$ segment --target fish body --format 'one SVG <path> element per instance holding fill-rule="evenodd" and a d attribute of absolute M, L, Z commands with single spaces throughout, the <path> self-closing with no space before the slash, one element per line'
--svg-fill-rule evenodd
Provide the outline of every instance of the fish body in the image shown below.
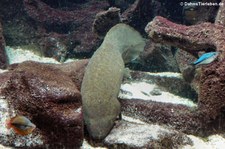
<path fill-rule="evenodd" d="M 194 65 L 201 65 L 208 64 L 214 61 L 217 57 L 219 53 L 217 52 L 208 52 L 210 53 L 206 53 L 202 55 L 201 55 L 199 59 L 192 64 Z"/>
<path fill-rule="evenodd" d="M 10 129 L 12 128 L 16 134 L 22 135 L 24 136 L 29 134 L 33 132 L 33 131 L 36 127 L 29 119 L 24 116 L 16 116 L 12 118 L 7 121 L 6 126 L 9 130 Z"/>

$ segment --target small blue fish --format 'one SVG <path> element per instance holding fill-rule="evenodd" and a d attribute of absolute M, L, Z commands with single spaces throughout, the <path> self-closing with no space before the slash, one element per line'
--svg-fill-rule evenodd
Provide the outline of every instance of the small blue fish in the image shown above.
<path fill-rule="evenodd" d="M 191 64 L 196 65 L 201 65 L 208 64 L 212 62 L 216 59 L 219 54 L 219 52 L 208 52 L 210 53 L 206 53 L 202 55 L 201 55 L 199 59 L 193 63 Z"/>

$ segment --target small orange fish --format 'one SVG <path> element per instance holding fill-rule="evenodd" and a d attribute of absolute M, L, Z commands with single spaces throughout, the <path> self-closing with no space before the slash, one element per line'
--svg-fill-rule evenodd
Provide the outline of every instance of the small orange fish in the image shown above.
<path fill-rule="evenodd" d="M 10 119 L 6 122 L 6 126 L 8 129 L 12 128 L 16 134 L 23 135 L 23 136 L 32 133 L 32 132 L 36 127 L 29 119 L 24 116 L 18 116 L 20 115 L 16 116 Z"/>

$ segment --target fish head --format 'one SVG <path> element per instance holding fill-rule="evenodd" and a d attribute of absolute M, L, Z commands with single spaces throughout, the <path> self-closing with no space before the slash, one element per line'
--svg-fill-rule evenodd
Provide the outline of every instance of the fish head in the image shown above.
<path fill-rule="evenodd" d="M 32 132 L 36 127 L 36 125 L 32 123 L 29 119 L 24 116 L 16 116 L 12 118 L 11 118 L 10 122 L 7 124 L 9 128 L 12 128 L 17 134 L 22 135 L 27 135 L 31 133 L 32 133 Z"/>

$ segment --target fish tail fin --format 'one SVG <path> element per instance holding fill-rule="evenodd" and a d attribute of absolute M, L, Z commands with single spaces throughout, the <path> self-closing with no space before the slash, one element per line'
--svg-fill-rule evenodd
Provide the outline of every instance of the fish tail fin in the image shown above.
<path fill-rule="evenodd" d="M 11 119 L 7 119 L 5 125 L 7 129 L 10 129 L 12 127 L 11 123 Z"/>
<path fill-rule="evenodd" d="M 187 64 L 190 65 L 195 66 L 197 64 L 195 63 L 191 62 Z"/>

